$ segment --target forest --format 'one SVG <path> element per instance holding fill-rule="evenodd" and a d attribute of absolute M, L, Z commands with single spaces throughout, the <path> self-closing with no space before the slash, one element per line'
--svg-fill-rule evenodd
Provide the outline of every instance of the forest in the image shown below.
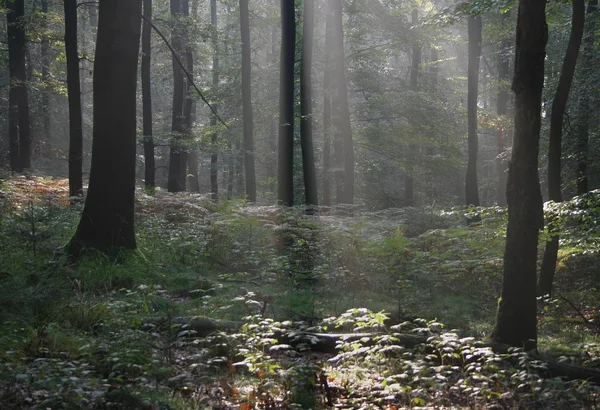
<path fill-rule="evenodd" d="M 0 66 L 0 298 L 0 409 L 389 409 L 600 409 L 600 122 L 592 107 L 600 105 L 600 31 L 596 0 L 153 0 L 0 0 Z"/>

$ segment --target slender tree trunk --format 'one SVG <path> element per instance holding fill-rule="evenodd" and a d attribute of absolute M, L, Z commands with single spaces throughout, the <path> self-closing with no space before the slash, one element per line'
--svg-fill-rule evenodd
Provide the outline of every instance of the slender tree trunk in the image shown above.
<path fill-rule="evenodd" d="M 325 47 L 323 87 L 323 205 L 328 206 L 332 204 L 331 200 L 332 196 L 331 189 L 332 175 L 331 156 L 332 134 L 332 80 L 334 68 L 332 59 L 333 39 L 333 25 L 330 7 L 327 7 Z"/>
<path fill-rule="evenodd" d="M 251 49 L 249 19 L 248 0 L 240 0 L 240 22 L 242 49 L 242 93 L 243 115 L 243 130 L 244 138 L 243 143 L 245 174 L 246 199 L 251 202 L 256 202 L 256 188 L 253 129 L 254 128 L 252 103 L 251 84 Z"/>
<path fill-rule="evenodd" d="M 588 192 L 588 164 L 589 134 L 591 110 L 590 109 L 590 93 L 594 86 L 594 77 L 593 77 L 595 57 L 595 36 L 596 26 L 595 17 L 598 6 L 598 0 L 589 0 L 587 10 L 587 20 L 585 28 L 584 46 L 580 69 L 582 81 L 581 91 L 576 102 L 576 113 L 574 121 L 574 132 L 576 140 L 576 155 L 577 195 L 581 195 Z"/>
<path fill-rule="evenodd" d="M 173 97 L 172 120 L 172 131 L 169 166 L 168 189 L 169 192 L 180 192 L 186 190 L 186 154 L 182 142 L 184 135 L 184 112 L 183 114 L 185 92 L 184 75 L 180 66 L 178 65 L 176 57 L 172 55 L 173 79 Z M 173 22 L 172 37 L 171 41 L 174 52 L 179 56 L 183 55 L 181 9 L 181 0 L 170 0 L 170 9 Z"/>
<path fill-rule="evenodd" d="M 212 67 L 212 85 L 215 94 L 218 90 L 220 80 L 219 75 L 219 62 L 218 25 L 217 0 L 210 0 L 210 6 L 212 33 L 213 56 Z M 217 148 L 218 134 L 216 130 L 217 120 L 215 113 L 212 113 L 210 117 L 210 125 L 213 130 L 211 137 L 212 152 L 211 157 L 210 182 L 211 184 L 211 195 L 213 200 L 218 200 L 218 161 Z M 218 107 L 213 104 L 213 108 L 217 111 Z"/>
<path fill-rule="evenodd" d="M 183 48 L 185 53 L 185 63 L 187 72 L 193 76 L 194 70 L 194 57 L 190 39 L 190 7 L 189 0 L 181 0 L 181 11 L 184 18 Z M 192 89 L 192 85 L 190 81 L 184 77 L 184 95 L 183 118 L 184 137 L 187 141 L 192 139 L 192 132 L 195 116 L 195 100 L 189 96 Z M 186 154 L 187 172 L 184 171 L 190 192 L 200 192 L 199 184 L 198 155 L 196 148 L 192 148 Z"/>
<path fill-rule="evenodd" d="M 65 27 L 65 43 L 67 66 L 67 84 L 68 94 L 69 116 L 69 195 L 72 197 L 83 195 L 83 178 L 82 174 L 83 162 L 83 132 L 79 64 L 79 57 L 77 43 L 77 0 L 64 0 Z"/>
<path fill-rule="evenodd" d="M 431 51 L 431 55 L 432 63 L 430 68 L 431 80 L 431 91 L 435 92 L 437 91 L 438 83 L 439 64 L 438 62 L 439 58 L 439 54 L 438 50 L 434 47 Z"/>
<path fill-rule="evenodd" d="M 151 25 L 147 22 L 152 20 L 152 0 L 143 0 L 143 12 L 144 18 L 142 30 L 142 64 L 141 69 L 143 120 L 143 144 L 145 164 L 145 188 L 153 188 L 155 185 L 155 162 L 153 134 L 153 115 L 151 85 Z"/>
<path fill-rule="evenodd" d="M 8 101 L 9 107 L 8 126 L 9 148 L 10 163 L 11 171 L 15 172 L 19 172 L 23 169 L 20 167 L 19 146 L 18 110 L 18 93 L 17 88 L 13 85 L 11 80 L 9 91 L 9 97 Z"/>
<path fill-rule="evenodd" d="M 120 249 L 135 249 L 134 214 L 136 144 L 136 96 L 139 46 L 140 42 L 142 0 L 102 0 L 99 4 L 99 19 L 95 58 L 94 75 L 93 137 L 92 158 L 89 188 L 82 216 L 76 232 L 66 248 L 67 252 L 75 258 L 91 248 L 114 256 Z"/>
<path fill-rule="evenodd" d="M 280 92 L 279 144 L 278 177 L 278 199 L 281 204 L 288 206 L 294 206 L 293 171 L 294 120 L 294 75 L 296 28 L 294 0 L 281 0 L 281 14 L 282 26 L 281 49 Z"/>
<path fill-rule="evenodd" d="M 344 51 L 344 35 L 342 9 L 342 0 L 331 0 L 333 4 L 334 41 L 337 52 L 335 54 L 336 59 L 335 63 L 337 75 L 336 74 L 339 108 L 339 131 L 341 134 L 341 140 L 343 144 L 343 162 L 344 166 L 343 189 L 343 194 L 339 201 L 340 203 L 352 204 L 354 199 L 354 154 L 350 115 L 348 90 Z"/>
<path fill-rule="evenodd" d="M 41 0 L 42 22 L 41 51 L 41 80 L 42 84 L 41 103 L 43 130 L 43 138 L 47 147 L 46 152 L 50 149 L 52 140 L 50 115 L 49 110 L 50 105 L 49 82 L 50 67 L 49 46 L 49 41 L 47 33 L 48 27 L 48 0 Z"/>
<path fill-rule="evenodd" d="M 318 205 L 316 173 L 313 147 L 312 124 L 312 65 L 314 22 L 314 0 L 304 0 L 303 22 L 302 55 L 300 99 L 301 97 L 301 141 L 306 205 L 310 207 Z"/>
<path fill-rule="evenodd" d="M 545 12 L 546 0 L 520 0 L 517 23 L 515 68 L 512 88 L 515 94 L 515 131 L 507 185 L 508 219 L 506 246 L 504 256 L 504 266 L 502 292 L 498 307 L 496 324 L 491 340 L 530 350 L 537 348 L 537 326 L 536 279 L 537 251 L 539 229 L 543 226 L 543 212 L 538 170 L 538 159 L 541 118 L 542 92 L 544 81 L 544 66 L 547 31 Z"/>
<path fill-rule="evenodd" d="M 478 119 L 477 109 L 478 93 L 479 68 L 481 55 L 482 25 L 480 16 L 472 16 L 468 18 L 468 33 L 469 45 L 468 68 L 468 100 L 467 104 L 468 118 L 468 162 L 465 183 L 466 205 L 480 206 L 478 187 L 477 169 L 478 143 L 477 123 Z M 470 222 L 476 222 L 471 217 Z"/>
<path fill-rule="evenodd" d="M 13 170 L 18 172 L 31 167 L 31 136 L 27 87 L 25 56 L 26 52 L 24 12 L 24 0 L 15 0 L 6 3 L 7 13 L 7 32 L 9 63 L 10 91 L 13 98 L 12 113 L 9 117 L 9 121 L 16 121 L 18 125 L 9 124 L 9 129 L 11 133 L 18 129 L 18 144 L 15 144 L 14 134 L 11 139 L 11 164 L 14 165 Z"/>
<path fill-rule="evenodd" d="M 498 80 L 499 86 L 497 97 L 497 114 L 501 122 L 503 118 L 507 116 L 508 112 L 509 91 L 506 85 L 508 83 L 510 74 L 509 69 L 509 58 L 510 40 L 507 35 L 501 42 L 501 49 L 498 58 Z M 502 158 L 506 144 L 506 129 L 501 125 L 498 130 L 497 145 L 496 168 L 498 185 L 496 190 L 497 194 L 496 200 L 499 205 L 506 206 L 506 185 L 507 167 Z M 510 20 L 510 10 L 505 13 L 501 14 L 501 27 L 505 27 Z"/>
<path fill-rule="evenodd" d="M 416 39 L 412 49 L 412 61 L 410 75 L 410 87 L 412 91 L 417 92 L 418 90 L 418 82 L 421 60 L 421 46 Z M 414 204 L 414 173 L 412 164 L 408 165 L 405 175 L 405 201 L 406 205 L 411 206 Z M 412 25 L 417 26 L 419 22 L 418 12 L 418 8 L 413 8 L 411 14 Z M 418 148 L 413 144 L 409 144 L 409 163 L 412 162 Z"/>
<path fill-rule="evenodd" d="M 583 35 L 585 19 L 585 0 L 572 0 L 572 20 L 570 36 L 558 83 L 551 110 L 548 161 L 548 191 L 549 199 L 556 202 L 562 202 L 561 186 L 562 132 L 565 112 L 571 86 L 575 71 L 576 64 Z M 557 254 L 559 246 L 559 236 L 551 224 L 552 237 L 546 244 L 538 284 L 538 295 L 551 294 L 557 259 Z"/>

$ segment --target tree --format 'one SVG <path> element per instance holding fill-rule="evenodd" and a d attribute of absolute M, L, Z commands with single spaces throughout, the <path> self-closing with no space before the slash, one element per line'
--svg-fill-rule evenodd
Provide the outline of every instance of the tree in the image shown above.
<path fill-rule="evenodd" d="M 465 181 L 466 205 L 480 206 L 479 198 L 477 170 L 478 144 L 478 136 L 477 127 L 478 115 L 477 111 L 478 93 L 479 70 L 481 54 L 482 24 L 480 16 L 470 16 L 468 19 L 468 46 L 469 50 L 468 61 L 468 96 L 467 100 L 468 122 L 468 162 Z M 469 221 L 473 221 L 472 217 Z"/>
<path fill-rule="evenodd" d="M 580 69 L 582 81 L 581 90 L 579 97 L 576 102 L 576 109 L 574 121 L 574 132 L 576 140 L 576 155 L 577 167 L 576 171 L 577 179 L 577 195 L 581 195 L 588 192 L 588 167 L 589 133 L 591 112 L 590 107 L 590 93 L 592 92 L 595 82 L 593 74 L 595 57 L 595 36 L 596 26 L 595 17 L 598 6 L 598 0 L 589 0 L 587 10 L 587 21 L 585 25 L 584 46 Z"/>
<path fill-rule="evenodd" d="M 412 56 L 410 75 L 410 87 L 412 91 L 417 92 L 418 90 L 418 82 L 421 60 L 421 46 L 416 38 L 412 48 Z M 412 166 L 411 166 L 406 170 L 405 177 L 405 199 L 406 205 L 413 205 L 414 201 L 414 183 Z M 411 12 L 411 21 L 414 28 L 419 24 L 418 8 L 414 7 Z M 415 152 L 417 147 L 413 144 L 409 144 L 409 151 L 412 157 Z"/>
<path fill-rule="evenodd" d="M 31 137 L 25 56 L 26 50 L 24 12 L 24 0 L 15 0 L 6 2 L 7 14 L 7 35 L 10 83 L 9 90 L 9 141 L 11 169 L 18 172 L 31 167 Z"/>
<path fill-rule="evenodd" d="M 80 222 L 74 235 L 66 247 L 68 254 L 76 257 L 91 248 L 111 255 L 123 249 L 135 249 L 134 213 L 136 143 L 136 99 L 138 56 L 140 41 L 142 0 L 100 0 L 99 5 L 99 14 L 94 73 L 93 144 L 89 188 Z"/>
<path fill-rule="evenodd" d="M 184 83 L 183 125 L 185 139 L 192 139 L 192 130 L 195 120 L 196 102 L 194 98 L 191 98 L 192 82 L 191 78 L 185 78 Z M 194 53 L 191 45 L 190 32 L 190 7 L 189 0 L 181 0 L 181 12 L 185 20 L 184 25 L 185 28 L 183 36 L 183 47 L 185 54 L 185 69 L 190 76 L 193 77 L 194 69 Z M 196 149 L 191 149 L 186 154 L 187 174 L 184 167 L 184 173 L 189 179 L 189 190 L 193 192 L 199 192 L 198 167 L 198 154 Z M 198 4 L 196 0 L 194 4 Z"/>
<path fill-rule="evenodd" d="M 213 56 L 212 57 L 212 85 L 215 93 L 218 89 L 220 80 L 219 69 L 218 31 L 218 19 L 217 0 L 210 0 L 210 6 L 212 33 Z M 217 112 L 218 108 L 215 104 L 214 107 L 215 112 L 210 115 L 210 125 L 213 130 L 211 137 L 211 143 L 212 147 L 210 176 L 211 194 L 213 200 L 218 200 L 218 157 L 216 151 L 216 146 L 218 138 L 218 134 L 215 129 L 217 125 Z"/>
<path fill-rule="evenodd" d="M 43 88 L 41 98 L 41 105 L 43 121 L 44 139 L 49 148 L 52 137 L 51 134 L 51 125 L 49 109 L 50 105 L 49 94 L 50 58 L 49 57 L 49 40 L 47 32 L 48 28 L 48 0 L 41 0 L 42 22 L 42 32 L 40 44 L 41 64 L 41 80 Z"/>
<path fill-rule="evenodd" d="M 332 125 L 332 88 L 334 69 L 331 53 L 334 47 L 333 42 L 333 16 L 329 5 L 327 11 L 325 33 L 325 46 L 326 54 L 324 58 L 323 93 L 323 199 L 322 203 L 326 206 L 331 206 L 331 184 L 332 180 L 331 175 L 332 169 L 331 165 Z"/>
<path fill-rule="evenodd" d="M 544 70 L 545 50 L 548 34 L 545 13 L 546 0 L 520 0 L 518 12 L 515 65 L 512 89 L 515 94 L 515 122 L 513 146 L 507 185 L 508 222 L 504 261 L 502 291 L 498 306 L 497 318 L 492 337 L 493 341 L 532 350 L 537 348 L 537 333 L 536 274 L 538 235 L 543 223 L 543 212 L 538 170 L 538 159 L 541 118 L 542 90 L 544 82 Z"/>
<path fill-rule="evenodd" d="M 583 35 L 585 19 L 585 0 L 572 0 L 572 19 L 570 36 L 551 110 L 548 158 L 548 191 L 549 199 L 556 202 L 562 202 L 561 186 L 562 132 L 566 107 L 575 70 L 577 59 Z M 555 233 L 546 243 L 538 284 L 538 295 L 545 295 L 551 293 L 556 264 L 559 245 L 559 236 Z"/>
<path fill-rule="evenodd" d="M 153 133 L 153 115 L 152 104 L 151 81 L 151 27 L 149 22 L 152 20 L 152 0 L 143 0 L 143 14 L 144 18 L 142 32 L 142 47 L 141 70 L 142 94 L 143 135 L 144 162 L 145 168 L 145 184 L 146 188 L 151 188 L 155 186 L 155 163 Z"/>
<path fill-rule="evenodd" d="M 186 152 L 183 146 L 182 141 L 185 132 L 184 125 L 184 106 L 185 90 L 184 73 L 177 60 L 177 58 L 183 54 L 183 28 L 181 22 L 182 9 L 181 0 L 170 0 L 170 9 L 172 20 L 172 34 L 171 43 L 173 50 L 172 56 L 173 82 L 172 123 L 171 129 L 172 133 L 169 160 L 168 192 L 180 192 L 186 190 Z"/>
<path fill-rule="evenodd" d="M 81 101 L 79 61 L 77 33 L 77 0 L 64 0 L 65 26 L 65 43 L 67 66 L 67 83 L 69 114 L 69 194 L 72 197 L 83 195 L 83 127 Z"/>
<path fill-rule="evenodd" d="M 278 199 L 281 204 L 288 206 L 293 206 L 294 202 L 293 191 L 293 155 L 294 133 L 294 73 L 296 32 L 295 9 L 293 0 L 281 0 L 281 19 L 282 23 L 280 85 L 280 103 L 278 165 Z"/>
<path fill-rule="evenodd" d="M 313 146 L 312 125 L 312 64 L 314 21 L 314 0 L 305 0 L 304 5 L 303 18 L 302 52 L 300 94 L 301 110 L 301 138 L 302 158 L 306 203 L 307 206 L 314 206 L 318 205 L 316 176 Z"/>
<path fill-rule="evenodd" d="M 498 55 L 498 82 L 497 105 L 497 114 L 500 120 L 507 116 L 508 110 L 509 93 L 507 84 L 509 79 L 509 67 L 510 63 L 509 58 L 509 51 L 511 46 L 509 37 L 505 36 L 501 41 L 501 49 Z M 498 129 L 497 146 L 496 166 L 497 176 L 497 196 L 496 200 L 499 205 L 506 206 L 506 166 L 502 156 L 505 150 L 506 140 L 506 128 L 501 124 Z M 501 25 L 503 28 L 510 19 L 510 10 L 501 15 Z"/>
<path fill-rule="evenodd" d="M 337 200 L 341 203 L 352 204 L 354 200 L 354 152 L 349 105 L 349 101 L 345 60 L 344 45 L 344 35 L 342 9 L 342 0 L 331 0 L 333 15 L 333 29 L 335 68 L 337 75 L 335 75 L 337 92 L 337 100 L 339 112 L 337 127 L 341 137 L 340 141 L 343 148 L 343 159 L 344 172 L 342 196 Z"/>
<path fill-rule="evenodd" d="M 254 153 L 254 143 L 253 130 L 254 126 L 253 119 L 251 83 L 251 50 L 249 21 L 248 0 L 239 0 L 240 12 L 240 25 L 242 48 L 242 94 L 243 116 L 243 149 L 244 153 L 245 179 L 246 197 L 251 202 L 256 202 L 256 183 Z"/>

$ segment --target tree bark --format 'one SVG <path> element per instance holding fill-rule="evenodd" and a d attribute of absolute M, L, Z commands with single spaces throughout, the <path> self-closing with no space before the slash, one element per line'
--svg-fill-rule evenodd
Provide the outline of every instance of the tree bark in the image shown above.
<path fill-rule="evenodd" d="M 549 199 L 556 202 L 562 202 L 561 186 L 562 132 L 565 112 L 571 86 L 575 71 L 576 64 L 583 35 L 585 19 L 585 0 L 572 0 L 572 20 L 570 36 L 551 110 L 549 143 L 548 160 L 548 191 Z M 551 239 L 547 241 L 542 263 L 538 284 L 538 295 L 551 294 L 557 259 L 557 254 L 559 246 L 559 237 L 552 224 L 549 229 L 553 235 Z"/>
<path fill-rule="evenodd" d="M 212 33 L 213 56 L 212 67 L 212 79 L 213 93 L 217 92 L 220 80 L 219 66 L 218 31 L 218 25 L 217 0 L 210 0 L 210 6 Z M 213 112 L 210 117 L 210 125 L 213 130 L 211 137 L 212 152 L 211 157 L 210 182 L 211 184 L 211 196 L 214 201 L 218 200 L 218 161 L 217 148 L 218 134 L 216 130 L 217 122 L 217 116 Z M 213 105 L 216 112 L 218 109 L 217 105 Z"/>
<path fill-rule="evenodd" d="M 48 35 L 47 36 L 48 24 L 48 0 L 41 0 L 42 22 L 41 51 L 41 79 L 42 85 L 41 104 L 43 128 L 44 140 L 47 153 L 51 147 L 52 136 L 51 133 L 51 125 L 49 109 L 50 103 L 49 87 L 50 64 L 49 51 L 50 51 Z"/>
<path fill-rule="evenodd" d="M 142 54 L 141 73 L 142 91 L 143 135 L 143 143 L 145 166 L 145 188 L 151 188 L 155 187 L 155 163 L 153 133 L 153 115 L 151 85 L 151 25 L 147 22 L 152 20 L 152 0 L 143 0 L 143 12 L 144 18 L 142 30 Z"/>
<path fill-rule="evenodd" d="M 67 71 L 67 83 L 69 114 L 69 194 L 72 197 L 83 195 L 83 127 L 81 101 L 79 61 L 77 33 L 77 0 L 64 0 L 65 27 L 65 43 Z"/>
<path fill-rule="evenodd" d="M 311 207 L 318 205 L 316 175 L 313 145 L 312 120 L 312 68 L 313 46 L 314 22 L 314 0 L 304 0 L 303 21 L 302 53 L 301 72 L 301 85 L 300 89 L 301 109 L 301 138 L 302 158 L 306 206 Z"/>
<path fill-rule="evenodd" d="M 344 35 L 342 9 L 342 0 L 331 0 L 333 5 L 333 26 L 335 54 L 335 67 L 337 74 L 336 76 L 337 98 L 339 112 L 338 123 L 338 130 L 341 135 L 340 142 L 342 143 L 343 161 L 343 189 L 341 197 L 338 199 L 340 203 L 352 204 L 354 199 L 354 155 L 351 125 L 347 79 L 347 72 L 345 64 L 344 45 Z"/>
<path fill-rule="evenodd" d="M 408 166 L 405 175 L 405 201 L 406 205 L 411 206 L 414 204 L 414 175 L 413 166 L 410 164 L 416 153 L 417 147 L 413 144 L 409 144 L 409 155 Z M 418 81 L 422 55 L 421 54 L 421 46 L 416 38 L 412 48 L 412 58 L 410 76 L 410 89 L 414 92 L 418 92 Z M 411 18 L 413 27 L 418 25 L 419 21 L 418 12 L 418 8 L 413 8 L 411 12 Z"/>
<path fill-rule="evenodd" d="M 169 166 L 168 189 L 169 192 L 180 192 L 186 190 L 186 153 L 182 143 L 184 132 L 184 115 L 183 111 L 185 94 L 184 74 L 176 59 L 175 55 L 172 55 L 173 79 L 172 130 Z M 181 0 L 170 0 L 170 6 L 171 16 L 173 20 L 172 25 L 172 35 L 171 44 L 175 53 L 181 57 L 183 53 L 181 16 Z"/>
<path fill-rule="evenodd" d="M 93 141 L 89 188 L 82 216 L 76 232 L 66 247 L 67 252 L 75 258 L 91 248 L 112 256 L 122 249 L 135 249 L 134 214 L 136 144 L 136 98 L 138 58 L 141 24 L 141 0 L 101 0 L 99 4 L 99 18 L 94 70 Z"/>
<path fill-rule="evenodd" d="M 498 77 L 497 110 L 497 114 L 501 122 L 507 116 L 508 112 L 509 91 L 505 85 L 508 81 L 510 76 L 509 67 L 510 62 L 509 59 L 510 39 L 506 36 L 501 42 L 500 48 L 501 48 L 498 58 Z M 506 164 L 502 159 L 506 144 L 506 129 L 501 125 L 498 130 L 497 143 L 496 169 L 497 175 L 497 191 L 496 200 L 499 205 L 506 206 L 506 184 L 507 168 Z M 505 13 L 501 14 L 501 27 L 506 27 L 508 21 L 510 21 L 510 10 Z"/>
<path fill-rule="evenodd" d="M 31 136 L 25 58 L 26 50 L 24 12 L 24 0 L 15 0 L 6 3 L 7 15 L 7 37 L 9 60 L 9 66 L 10 88 L 9 92 L 12 96 L 11 114 L 9 116 L 9 133 L 12 133 L 10 147 L 12 147 L 11 156 L 11 162 L 12 170 L 18 172 L 31 167 Z M 17 131 L 17 138 L 13 135 Z"/>
<path fill-rule="evenodd" d="M 242 94 L 243 116 L 243 132 L 244 138 L 243 143 L 245 174 L 245 187 L 247 200 L 251 202 L 256 202 L 256 188 L 253 127 L 254 129 L 251 87 L 251 54 L 250 31 L 249 21 L 248 0 L 240 0 L 240 22 L 242 49 Z"/>
<path fill-rule="evenodd" d="M 596 27 L 595 16 L 598 6 L 598 0 L 589 0 L 587 11 L 587 21 L 585 25 L 584 46 L 580 69 L 582 81 L 581 89 L 576 104 L 576 112 L 574 121 L 574 132 L 576 140 L 576 155 L 577 195 L 581 195 L 588 192 L 588 162 L 589 138 L 590 118 L 591 114 L 590 105 L 590 94 L 594 86 L 594 77 L 593 77 L 595 57 L 595 35 Z"/>
<path fill-rule="evenodd" d="M 468 33 L 469 45 L 468 68 L 468 99 L 467 103 L 468 117 L 468 162 L 465 183 L 466 205 L 480 206 L 478 187 L 477 168 L 478 147 L 477 116 L 479 70 L 481 54 L 482 24 L 480 16 L 470 16 L 468 19 Z M 475 222 L 476 218 L 470 218 L 469 222 Z"/>
<path fill-rule="evenodd" d="M 544 70 L 545 50 L 548 33 L 545 15 L 546 0 L 520 0 L 517 25 L 515 69 L 512 88 L 515 94 L 515 131 L 507 185 L 508 221 L 506 245 L 504 255 L 504 264 L 502 293 L 499 302 L 496 322 L 492 337 L 493 341 L 532 350 L 537 348 L 537 329 L 536 278 L 537 250 L 539 229 L 543 226 L 543 212 L 538 170 L 539 141 L 541 122 L 542 89 L 544 82 Z"/>
<path fill-rule="evenodd" d="M 294 116 L 294 74 L 296 29 L 294 0 L 281 0 L 281 13 L 282 27 L 281 50 L 280 93 L 279 143 L 278 174 L 278 199 L 281 204 L 288 206 L 294 205 L 293 173 Z"/>
<path fill-rule="evenodd" d="M 184 77 L 184 95 L 183 118 L 184 137 L 187 141 L 192 139 L 192 129 L 195 121 L 196 103 L 195 99 L 190 97 L 190 93 L 192 89 L 191 81 L 186 77 Z M 181 0 L 181 11 L 185 21 L 184 22 L 183 47 L 185 55 L 185 64 L 187 72 L 193 77 L 194 73 L 194 55 L 191 44 L 190 27 L 190 7 L 189 0 Z M 198 158 L 198 153 L 196 148 L 191 148 L 186 154 L 187 172 L 185 172 L 187 184 L 191 192 L 200 192 L 199 181 Z"/>

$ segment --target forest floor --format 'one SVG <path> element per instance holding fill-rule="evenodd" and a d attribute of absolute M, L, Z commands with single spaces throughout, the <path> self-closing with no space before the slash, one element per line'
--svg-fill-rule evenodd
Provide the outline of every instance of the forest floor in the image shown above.
<path fill-rule="evenodd" d="M 484 344 L 494 322 L 497 298 L 500 293 L 506 214 L 503 208 L 481 208 L 482 223 L 467 228 L 464 209 L 405 208 L 370 211 L 355 207 L 322 208 L 313 216 L 298 208 L 250 205 L 240 201 L 211 202 L 205 195 L 136 192 L 136 227 L 139 251 L 121 255 L 116 261 L 92 254 L 73 266 L 57 252 L 76 228 L 82 205 L 69 206 L 67 180 L 38 177 L 0 179 L 0 408 L 5 409 L 206 409 L 371 408 L 378 409 L 423 408 L 600 408 L 600 388 L 586 381 L 549 378 L 545 364 L 516 349 L 499 355 Z M 600 217 L 600 193 L 595 193 L 546 210 L 558 215 L 563 227 L 554 299 L 539 302 L 539 350 L 558 361 L 600 369 L 599 237 L 596 227 Z"/>

